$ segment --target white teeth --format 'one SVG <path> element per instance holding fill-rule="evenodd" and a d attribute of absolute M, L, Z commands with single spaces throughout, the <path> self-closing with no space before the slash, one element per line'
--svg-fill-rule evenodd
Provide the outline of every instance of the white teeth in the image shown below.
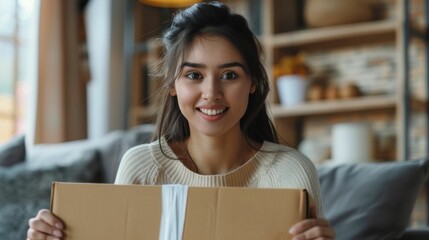
<path fill-rule="evenodd" d="M 226 110 L 224 109 L 202 109 L 201 107 L 200 111 L 201 109 L 201 112 L 207 115 L 211 116 L 218 115 L 224 112 Z"/>

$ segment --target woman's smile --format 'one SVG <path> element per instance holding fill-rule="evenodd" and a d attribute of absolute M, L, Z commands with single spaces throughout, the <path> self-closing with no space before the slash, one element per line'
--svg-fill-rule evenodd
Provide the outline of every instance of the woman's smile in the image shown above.
<path fill-rule="evenodd" d="M 213 109 L 203 108 L 197 108 L 198 111 L 202 113 L 202 115 L 201 115 L 204 120 L 211 122 L 215 122 L 220 120 L 223 119 L 228 109 L 228 108 Z"/>
<path fill-rule="evenodd" d="M 198 110 L 207 115 L 212 116 L 220 115 L 221 114 L 227 110 L 227 108 L 219 109 L 209 109 L 201 108 L 197 108 Z"/>

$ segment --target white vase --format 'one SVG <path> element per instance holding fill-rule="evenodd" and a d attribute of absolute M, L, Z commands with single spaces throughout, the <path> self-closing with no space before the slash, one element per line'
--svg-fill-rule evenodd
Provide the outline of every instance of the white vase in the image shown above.
<path fill-rule="evenodd" d="M 307 80 L 302 77 L 298 75 L 282 75 L 277 80 L 277 87 L 281 106 L 291 106 L 298 105 L 305 102 L 307 85 Z"/>

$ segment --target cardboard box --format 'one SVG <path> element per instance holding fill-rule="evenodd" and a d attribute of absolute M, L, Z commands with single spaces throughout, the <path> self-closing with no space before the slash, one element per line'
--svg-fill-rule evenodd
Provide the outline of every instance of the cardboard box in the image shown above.
<path fill-rule="evenodd" d="M 309 201 L 307 191 L 300 189 L 266 189 L 244 188 L 218 188 L 188 187 L 186 213 L 183 230 L 183 239 L 187 240 L 200 239 L 208 240 L 267 239 L 291 239 L 288 230 L 293 224 L 307 218 Z M 162 209 L 162 186 L 156 186 L 98 184 L 66 183 L 53 183 L 51 197 L 51 211 L 66 223 L 66 240 L 138 240 L 146 239 L 151 240 L 159 239 L 159 233 Z"/>

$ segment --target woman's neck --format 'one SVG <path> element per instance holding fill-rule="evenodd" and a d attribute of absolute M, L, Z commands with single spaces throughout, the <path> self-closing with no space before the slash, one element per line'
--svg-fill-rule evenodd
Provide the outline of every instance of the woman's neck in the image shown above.
<path fill-rule="evenodd" d="M 192 170 L 203 175 L 210 175 L 226 173 L 231 171 L 239 167 L 249 160 L 257 151 L 246 144 L 243 136 L 225 138 L 193 136 L 191 137 L 184 143 L 186 151 L 186 159 L 191 166 Z"/>

